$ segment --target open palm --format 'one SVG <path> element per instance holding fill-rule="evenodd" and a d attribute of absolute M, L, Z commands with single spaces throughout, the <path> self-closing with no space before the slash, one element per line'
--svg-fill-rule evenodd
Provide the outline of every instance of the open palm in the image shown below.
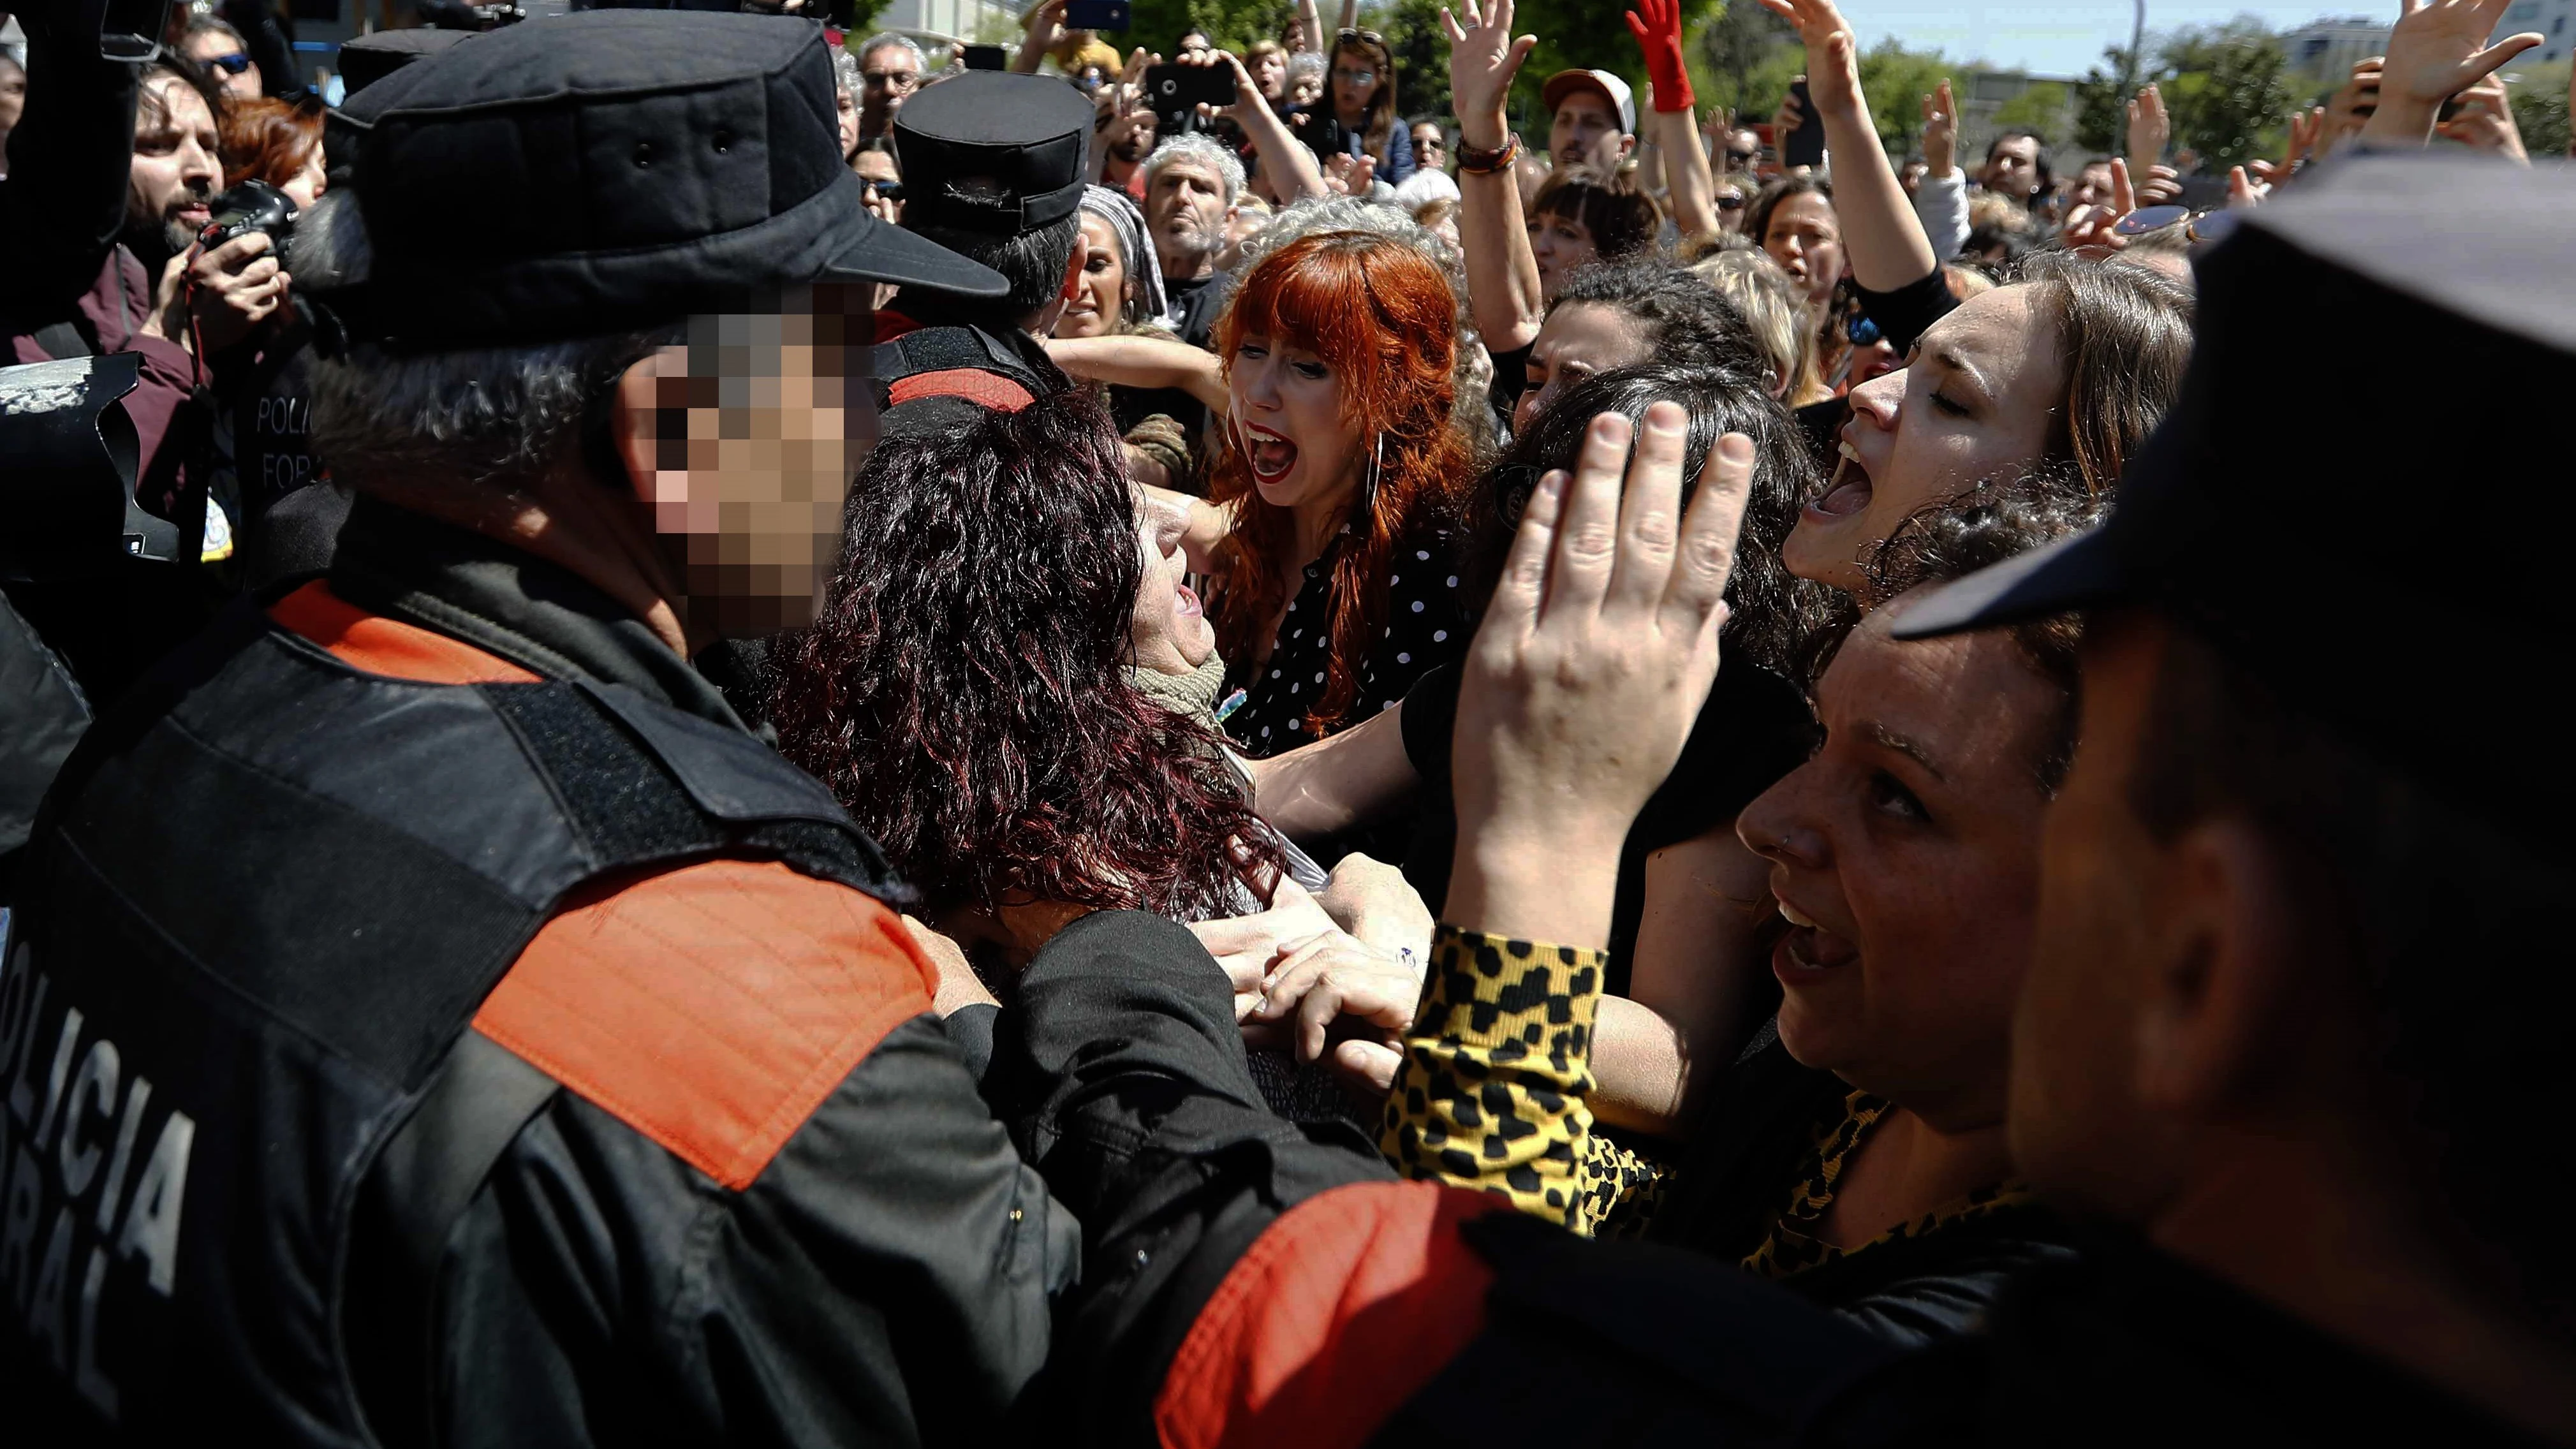
<path fill-rule="evenodd" d="M 2392 30 L 2380 82 L 2383 97 L 2395 95 L 2433 106 L 2475 83 L 2517 55 L 2544 42 L 2538 33 L 2512 35 L 2491 45 L 2486 44 L 2511 0 L 2401 0 L 2402 13 Z"/>
<path fill-rule="evenodd" d="M 1463 20 L 1444 6 L 1441 12 L 1442 25 L 1451 43 L 1451 87 L 1456 111 L 1462 121 L 1489 116 L 1499 117 L 1514 77 L 1537 41 L 1534 36 L 1513 37 L 1510 32 L 1515 13 L 1513 0 L 1490 0 L 1489 5 L 1469 0 L 1460 8 Z"/>

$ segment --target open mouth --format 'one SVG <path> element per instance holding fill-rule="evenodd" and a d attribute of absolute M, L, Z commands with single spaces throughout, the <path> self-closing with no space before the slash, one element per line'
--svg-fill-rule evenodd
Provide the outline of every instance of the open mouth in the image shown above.
<path fill-rule="evenodd" d="M 1203 607 L 1201 601 L 1192 588 L 1185 584 L 1175 584 L 1176 603 L 1175 611 L 1178 616 L 1185 618 L 1196 618 L 1203 616 Z"/>
<path fill-rule="evenodd" d="M 1857 944 L 1822 927 L 1785 901 L 1778 902 L 1779 915 L 1792 927 L 1774 946 L 1772 962 L 1775 974 L 1787 987 L 1814 982 L 1860 959 Z"/>
<path fill-rule="evenodd" d="M 1837 519 L 1852 516 L 1866 509 L 1874 497 L 1874 485 L 1856 450 L 1848 440 L 1839 442 L 1840 459 L 1824 493 L 1807 505 L 1807 512 L 1828 519 Z"/>
<path fill-rule="evenodd" d="M 1265 428 L 1247 424 L 1243 430 L 1243 440 L 1248 464 L 1258 482 L 1273 483 L 1281 480 L 1292 470 L 1298 455 L 1297 445 L 1280 435 Z"/>

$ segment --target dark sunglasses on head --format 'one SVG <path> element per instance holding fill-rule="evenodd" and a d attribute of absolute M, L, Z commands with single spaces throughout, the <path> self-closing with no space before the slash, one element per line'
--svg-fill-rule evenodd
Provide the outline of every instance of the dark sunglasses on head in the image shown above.
<path fill-rule="evenodd" d="M 1344 28 L 1336 32 L 1336 45 L 1356 41 L 1364 42 L 1373 46 L 1384 47 L 1386 43 L 1382 35 L 1373 29 L 1359 28 Z"/>
<path fill-rule="evenodd" d="M 202 64 L 219 69 L 229 75 L 240 75 L 253 65 L 252 58 L 245 53 L 236 52 L 207 58 Z"/>

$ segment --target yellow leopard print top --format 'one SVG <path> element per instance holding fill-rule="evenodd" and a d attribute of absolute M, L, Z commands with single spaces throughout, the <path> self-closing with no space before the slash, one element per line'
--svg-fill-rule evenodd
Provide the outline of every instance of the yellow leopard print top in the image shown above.
<path fill-rule="evenodd" d="M 1814 1236 L 1830 1208 L 1843 1166 L 1892 1105 L 1887 1100 L 1856 1090 L 1845 1099 L 1843 1116 L 1823 1126 L 1783 1211 L 1755 1251 L 1741 1265 L 1756 1275 L 1777 1280 L 1884 1243 L 1921 1236 L 1946 1225 L 1984 1217 L 1998 1210 L 2032 1200 L 2026 1186 L 2010 1182 L 1978 1190 L 1892 1228 L 1865 1243 L 1844 1249 Z"/>
<path fill-rule="evenodd" d="M 1398 1170 L 1413 1178 L 1445 1181 L 1505 1198 L 1521 1210 L 1584 1234 L 1641 1230 L 1660 1195 L 1665 1168 L 1595 1134 L 1586 1099 L 1595 1086 L 1589 1067 L 1590 1036 L 1608 954 L 1460 931 L 1444 923 L 1435 934 L 1422 1004 L 1403 1047 L 1404 1062 L 1386 1105 L 1380 1148 Z"/>

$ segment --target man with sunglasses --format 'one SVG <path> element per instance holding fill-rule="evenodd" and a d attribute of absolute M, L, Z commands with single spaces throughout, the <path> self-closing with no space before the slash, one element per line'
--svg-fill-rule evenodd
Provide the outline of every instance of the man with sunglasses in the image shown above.
<path fill-rule="evenodd" d="M 227 100 L 254 99 L 264 94 L 263 75 L 240 31 L 226 21 L 211 17 L 201 17 L 191 22 L 179 47 L 187 59 L 205 72 L 209 80 Z"/>

